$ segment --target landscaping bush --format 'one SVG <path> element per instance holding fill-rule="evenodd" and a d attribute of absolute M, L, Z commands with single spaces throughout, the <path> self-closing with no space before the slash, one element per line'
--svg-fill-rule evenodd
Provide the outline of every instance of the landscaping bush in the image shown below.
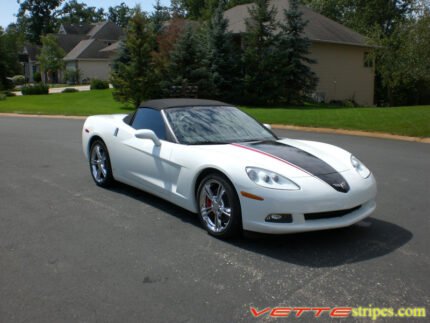
<path fill-rule="evenodd" d="M 21 75 L 16 75 L 11 78 L 14 85 L 21 85 L 25 84 L 26 81 L 25 76 Z"/>
<path fill-rule="evenodd" d="M 346 107 L 357 107 L 359 106 L 354 99 L 349 99 L 351 100 L 345 100 L 343 101 L 343 105 Z"/>
<path fill-rule="evenodd" d="M 78 92 L 80 91 L 74 88 L 66 88 L 61 92 L 64 93 L 73 93 Z"/>
<path fill-rule="evenodd" d="M 39 84 L 28 86 L 23 86 L 21 90 L 23 95 L 41 95 L 48 94 L 49 92 L 49 87 L 46 85 L 39 83 Z"/>
<path fill-rule="evenodd" d="M 40 73 L 39 72 L 35 72 L 33 76 L 34 82 L 39 83 L 42 81 L 42 78 Z"/>
<path fill-rule="evenodd" d="M 10 90 L 14 89 L 15 86 L 13 82 L 11 77 L 7 77 L 2 80 L 4 82 L 1 82 L 1 77 L 0 80 L 0 90 Z"/>
<path fill-rule="evenodd" d="M 64 74 L 64 78 L 67 84 L 78 84 L 81 77 L 81 74 L 79 69 L 74 70 L 70 69 L 67 69 Z"/>
<path fill-rule="evenodd" d="M 90 89 L 93 90 L 97 90 L 108 89 L 109 87 L 109 83 L 106 81 L 101 80 L 97 79 L 92 79 L 91 82 Z"/>
<path fill-rule="evenodd" d="M 15 93 L 8 90 L 1 93 L 3 94 L 7 97 L 13 97 L 17 95 Z"/>
<path fill-rule="evenodd" d="M 329 103 L 330 105 L 338 107 L 359 107 L 359 106 L 355 101 L 354 99 L 348 99 L 346 100 L 331 100 Z"/>

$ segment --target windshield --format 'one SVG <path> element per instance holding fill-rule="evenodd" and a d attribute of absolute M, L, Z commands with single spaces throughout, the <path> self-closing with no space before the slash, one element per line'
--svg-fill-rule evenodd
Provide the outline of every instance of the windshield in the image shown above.
<path fill-rule="evenodd" d="M 202 107 L 194 107 L 174 108 L 165 110 L 166 116 L 176 137 L 180 143 L 192 145 L 203 144 L 221 144 L 228 143 L 252 141 L 273 140 L 277 139 L 271 132 L 245 113 L 236 108 L 227 106 L 217 106 L 211 107 L 206 106 Z"/>

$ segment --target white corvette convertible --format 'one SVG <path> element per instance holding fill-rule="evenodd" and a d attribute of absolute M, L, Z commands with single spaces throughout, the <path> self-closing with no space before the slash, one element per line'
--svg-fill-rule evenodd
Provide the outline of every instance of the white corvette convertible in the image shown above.
<path fill-rule="evenodd" d="M 243 230 L 277 234 L 337 228 L 351 225 L 369 216 L 375 209 L 376 182 L 369 169 L 355 157 L 341 148 L 318 142 L 278 138 L 271 130 L 238 109 L 222 102 L 193 99 L 162 99 L 142 103 L 140 108 L 130 115 L 102 115 L 89 117 L 85 122 L 82 133 L 83 150 L 88 160 L 92 177 L 97 185 L 107 187 L 116 180 L 151 193 L 198 214 L 204 227 L 211 235 L 227 238 Z"/>

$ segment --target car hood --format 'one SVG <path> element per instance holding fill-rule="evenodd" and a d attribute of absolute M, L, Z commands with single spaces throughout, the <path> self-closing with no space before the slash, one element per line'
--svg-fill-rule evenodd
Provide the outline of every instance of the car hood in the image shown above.
<path fill-rule="evenodd" d="M 258 167 L 273 171 L 292 179 L 302 177 L 315 176 L 326 182 L 339 191 L 349 190 L 348 185 L 340 174 L 351 169 L 350 157 L 349 153 L 337 147 L 331 145 L 315 142 L 286 139 L 275 141 L 264 141 L 245 143 L 236 143 L 225 145 L 199 146 L 205 150 L 210 150 L 218 156 L 222 156 L 227 160 L 235 163 L 239 163 L 245 166 Z"/>

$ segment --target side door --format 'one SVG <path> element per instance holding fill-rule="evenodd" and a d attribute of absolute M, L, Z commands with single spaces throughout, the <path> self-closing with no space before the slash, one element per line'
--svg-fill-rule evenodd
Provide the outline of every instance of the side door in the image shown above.
<path fill-rule="evenodd" d="M 120 169 L 118 173 L 122 180 L 129 184 L 164 197 L 169 196 L 171 191 L 171 181 L 169 177 L 171 165 L 169 161 L 172 150 L 173 143 L 167 140 L 167 129 L 160 111 L 155 109 L 147 108 L 139 108 L 136 112 L 130 124 L 117 134 L 117 152 L 121 161 L 119 167 Z M 157 146 L 151 139 L 141 139 L 135 137 L 136 130 L 148 129 L 153 131 L 161 141 L 161 145 Z"/>

